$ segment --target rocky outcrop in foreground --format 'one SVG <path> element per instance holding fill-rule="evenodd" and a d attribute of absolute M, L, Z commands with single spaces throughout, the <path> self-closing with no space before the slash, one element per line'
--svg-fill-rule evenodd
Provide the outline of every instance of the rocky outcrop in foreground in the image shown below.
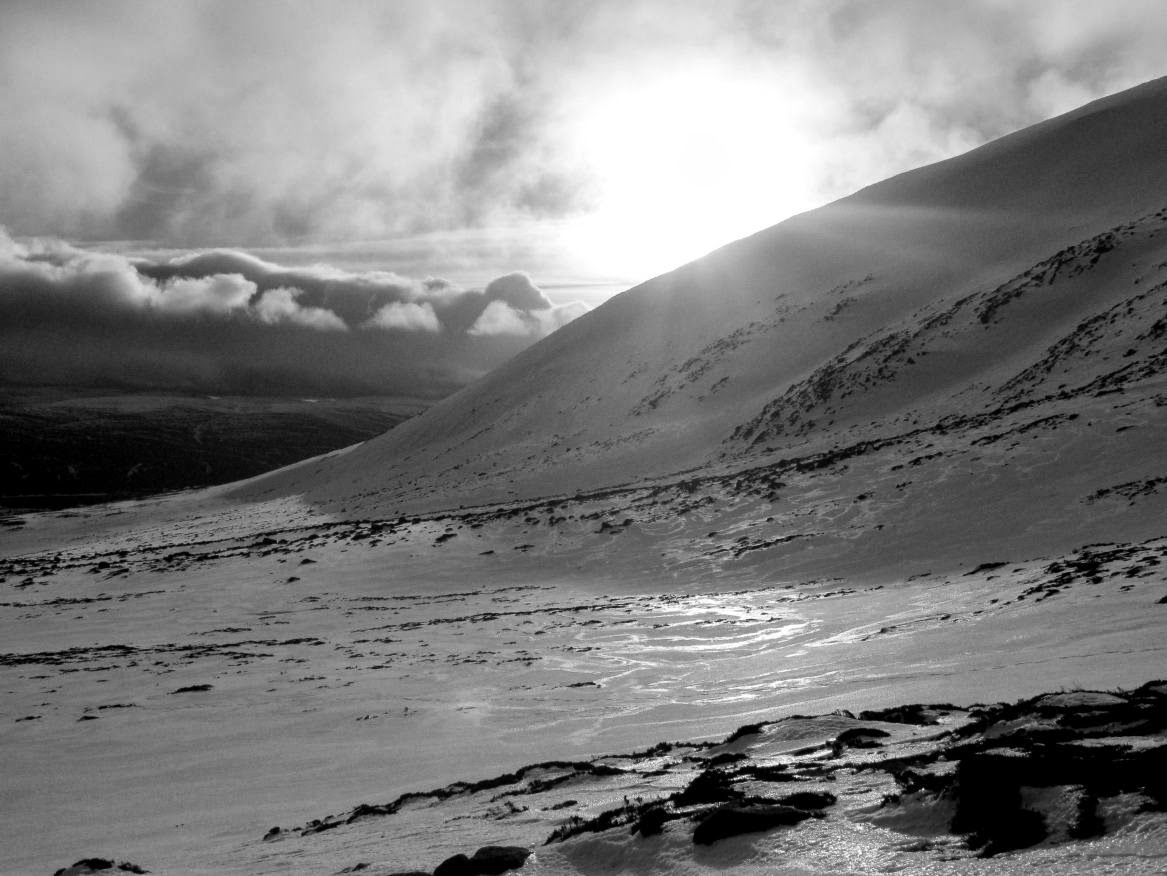
<path fill-rule="evenodd" d="M 945 859 L 994 856 L 1035 846 L 1070 843 L 1119 831 L 1137 817 L 1159 818 L 1167 809 L 1167 681 L 1154 681 L 1127 692 L 1072 691 L 1047 694 L 1013 703 L 966 707 L 916 704 L 874 711 L 790 717 L 743 726 L 720 743 L 661 743 L 645 751 L 587 761 L 539 763 L 500 777 L 409 794 L 387 804 L 367 804 L 287 830 L 273 829 L 264 840 L 307 842 L 324 833 L 359 831 L 366 822 L 380 833 L 394 831 L 383 819 L 427 818 L 434 824 L 489 823 L 492 834 L 522 844 L 512 847 L 492 846 L 446 858 L 434 871 L 435 876 L 474 876 L 521 868 L 535 845 L 557 847 L 590 835 L 621 835 L 633 843 L 665 833 L 707 847 L 743 834 L 772 834 L 840 820 L 873 824 L 913 839 L 903 847 L 922 856 L 942 851 Z M 354 865 L 370 873 L 387 874 L 394 870 L 369 863 Z M 480 834 L 466 827 L 468 846 Z"/>

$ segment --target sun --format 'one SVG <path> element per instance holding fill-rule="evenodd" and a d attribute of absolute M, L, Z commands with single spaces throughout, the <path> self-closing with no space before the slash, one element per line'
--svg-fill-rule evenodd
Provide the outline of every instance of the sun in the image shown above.
<path fill-rule="evenodd" d="M 597 268 L 631 273 L 640 278 L 660 273 L 814 205 L 810 171 L 814 156 L 810 138 L 799 127 L 796 98 L 785 94 L 773 79 L 699 67 L 629 82 L 596 99 L 579 117 L 573 132 L 574 146 L 597 182 L 596 210 L 572 224 L 572 244 L 584 259 L 597 262 Z"/>

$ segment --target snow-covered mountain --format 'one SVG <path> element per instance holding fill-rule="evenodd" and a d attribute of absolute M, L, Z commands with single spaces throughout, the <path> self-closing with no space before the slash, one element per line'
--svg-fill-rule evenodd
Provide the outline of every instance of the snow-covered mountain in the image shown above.
<path fill-rule="evenodd" d="M 0 739 L 13 873 L 98 854 L 179 873 L 401 872 L 474 851 L 533 873 L 663 872 L 793 872 L 1160 873 L 1167 854 L 1161 783 L 1164 720 L 1162 621 L 1167 595 L 1167 78 L 1107 98 L 954 159 L 902 175 L 737 242 L 623 293 L 415 419 L 372 441 L 221 489 L 3 522 Z M 704 849 L 705 818 L 750 831 Z M 1003 853 L 987 863 L 970 857 L 986 847 Z M 1025 696 L 1015 706 L 970 707 Z"/>
<path fill-rule="evenodd" d="M 1167 80 L 1157 80 L 1012 135 L 950 160 L 896 177 L 744 239 L 625 292 L 417 419 L 337 459 L 283 473 L 242 490 L 242 497 L 300 493 L 322 510 L 371 515 L 562 495 L 698 470 L 723 471 L 844 448 L 893 442 L 901 451 L 976 427 L 1006 439 L 978 433 L 965 451 L 990 469 L 1000 470 L 1040 437 L 1041 475 L 999 471 L 1003 492 L 988 503 L 1016 501 L 1016 490 L 1037 490 L 1046 508 L 1167 473 L 1156 431 L 1167 353 L 1164 318 L 1167 286 Z M 1088 504 L 1067 514 L 1066 522 L 1084 535 L 1095 525 L 1099 509 Z M 949 465 L 938 476 L 961 503 L 982 479 L 963 484 Z M 882 511 L 889 519 L 901 511 L 898 502 Z"/>
<path fill-rule="evenodd" d="M 633 288 L 409 424 L 323 468 L 319 475 L 285 475 L 266 490 L 299 491 L 320 502 L 362 491 L 361 510 L 444 506 L 596 488 L 728 460 L 759 460 L 767 450 L 786 454 L 906 433 L 911 428 L 1065 394 L 1090 395 L 1101 387 L 1146 387 L 1162 366 L 1161 324 L 1167 215 L 1167 80 L 1156 80 L 938 164 L 909 172 L 773 227 Z"/>

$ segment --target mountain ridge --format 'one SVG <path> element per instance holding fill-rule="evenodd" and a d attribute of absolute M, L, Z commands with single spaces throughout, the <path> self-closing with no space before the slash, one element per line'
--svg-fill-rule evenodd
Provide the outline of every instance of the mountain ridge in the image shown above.
<path fill-rule="evenodd" d="M 901 426 L 954 415 L 974 400 L 992 410 L 997 401 L 971 386 L 1002 355 L 1016 366 L 1007 379 L 1027 371 L 1099 306 L 1122 306 L 1121 285 L 1133 282 L 1117 265 L 1120 254 L 1140 257 L 1143 282 L 1154 287 L 1160 246 L 1156 241 L 1167 184 L 1167 161 L 1156 147 L 1167 124 L 1167 78 L 1098 101 L 946 161 L 893 177 L 820 209 L 801 214 L 626 291 L 410 423 L 322 464 L 318 475 L 296 467 L 240 489 L 241 498 L 294 494 L 327 513 L 398 513 L 535 498 L 658 478 L 758 452 L 797 454 L 888 433 L 887 412 L 902 411 Z M 844 412 L 814 400 L 829 381 L 858 370 L 849 357 L 872 362 L 899 354 L 912 380 L 896 380 L 876 369 L 851 387 Z M 802 431 L 762 439 L 762 421 L 795 415 Z M 1065 313 L 1030 313 L 1038 296 Z M 1152 302 L 1144 301 L 1136 320 L 1152 319 Z M 1109 292 L 1098 293 L 1088 282 L 1101 276 Z M 959 338 L 942 324 L 963 319 Z M 939 402 L 929 399 L 945 384 L 951 391 Z M 973 328 L 994 336 L 992 345 L 971 333 Z M 1156 352 L 1143 356 L 1153 371 Z"/>

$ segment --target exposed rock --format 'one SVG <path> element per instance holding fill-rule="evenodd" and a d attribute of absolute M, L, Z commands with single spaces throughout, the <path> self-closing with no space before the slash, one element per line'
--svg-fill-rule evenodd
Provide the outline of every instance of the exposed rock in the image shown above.
<path fill-rule="evenodd" d="M 732 787 L 732 778 L 726 773 L 717 769 L 707 769 L 694 778 L 684 790 L 673 795 L 672 799 L 676 806 L 682 806 L 709 803 L 720 803 L 738 799 L 744 795 Z"/>
<path fill-rule="evenodd" d="M 693 843 L 700 845 L 709 845 L 722 839 L 742 834 L 767 831 L 776 827 L 794 825 L 817 815 L 806 810 L 775 803 L 752 802 L 748 803 L 726 803 L 713 810 L 698 824 L 693 833 Z"/>
<path fill-rule="evenodd" d="M 872 740 L 880 738 L 886 738 L 891 735 L 887 732 L 878 728 L 856 727 L 842 732 L 835 739 L 835 743 L 855 747 L 869 747 L 874 744 Z"/>
<path fill-rule="evenodd" d="M 433 876 L 496 876 L 510 870 L 521 868 L 531 853 L 529 849 L 517 846 L 487 846 L 479 848 L 470 858 L 460 853 L 447 858 L 435 870 Z"/>
<path fill-rule="evenodd" d="M 55 871 L 54 876 L 87 876 L 94 873 L 100 873 L 108 871 L 115 872 L 122 872 L 136 874 L 147 874 L 149 871 L 131 862 L 118 862 L 108 859 L 94 857 L 80 860 L 67 868 L 62 868 Z"/>
<path fill-rule="evenodd" d="M 714 768 L 719 767 L 749 759 L 748 755 L 744 753 L 725 752 L 708 759 L 705 764 L 709 768 Z"/>
<path fill-rule="evenodd" d="M 433 876 L 472 876 L 476 872 L 470 864 L 470 860 L 465 854 L 459 853 L 448 858 L 443 861 L 435 868 Z"/>
<path fill-rule="evenodd" d="M 842 732 L 830 743 L 832 754 L 836 757 L 840 757 L 847 748 L 878 748 L 882 743 L 878 740 L 891 736 L 885 731 L 875 728 L 855 727 Z"/>
<path fill-rule="evenodd" d="M 859 713 L 858 719 L 862 721 L 877 721 L 917 725 L 934 725 L 939 723 L 938 713 L 956 708 L 947 704 L 935 705 L 910 704 L 881 710 L 867 710 Z"/>
<path fill-rule="evenodd" d="M 836 796 L 830 792 L 818 791 L 803 791 L 784 796 L 774 801 L 779 804 L 806 810 L 820 810 L 833 805 L 837 802 Z"/>
<path fill-rule="evenodd" d="M 760 734 L 762 730 L 769 722 L 760 722 L 756 723 L 743 725 L 736 729 L 725 741 L 726 744 L 730 744 L 747 736 Z"/>
<path fill-rule="evenodd" d="M 738 771 L 738 775 L 743 775 L 757 781 L 770 782 L 795 782 L 801 780 L 798 775 L 791 772 L 786 764 L 748 764 Z"/>
<path fill-rule="evenodd" d="M 387 805 L 360 805 L 348 813 L 312 822 L 297 831 L 304 837 L 369 817 L 393 816 L 415 802 L 431 804 L 482 794 L 485 814 L 517 794 L 535 798 L 531 811 L 550 812 L 572 806 L 579 813 L 556 823 L 546 842 L 550 845 L 584 835 L 620 830 L 646 838 L 668 831 L 669 822 L 683 820 L 695 825 L 693 840 L 699 846 L 742 833 L 758 832 L 822 817 L 827 809 L 871 782 L 858 776 L 880 772 L 899 786 L 875 813 L 839 812 L 835 817 L 877 823 L 896 831 L 906 823 L 927 835 L 909 851 L 927 852 L 952 843 L 952 834 L 964 834 L 969 848 L 985 857 L 1042 843 L 1054 845 L 1115 832 L 1134 817 L 1167 808 L 1167 682 L 1151 682 L 1129 692 L 1065 691 L 1008 703 L 961 708 L 945 705 L 912 705 L 864 715 L 863 720 L 910 721 L 917 725 L 889 733 L 877 727 L 855 726 L 826 742 L 791 751 L 780 739 L 776 748 L 754 739 L 746 750 L 723 757 L 723 743 L 665 743 L 624 755 L 611 755 L 588 762 L 550 761 L 473 783 L 458 782 L 436 791 L 408 794 Z M 472 857 L 456 855 L 441 864 L 436 876 L 487 876 L 524 866 L 528 850 L 487 846 Z M 645 790 L 645 796 L 624 796 L 623 804 L 599 812 L 598 802 L 562 800 L 560 785 L 583 778 L 613 780 L 612 793 Z M 941 733 L 927 726 L 941 716 L 949 726 Z M 840 749 L 838 758 L 823 757 L 833 744 Z M 784 762 L 768 763 L 779 751 Z M 682 775 L 690 781 L 676 791 Z"/>
<path fill-rule="evenodd" d="M 983 756 L 963 760 L 957 772 L 957 810 L 950 826 L 954 832 L 969 834 L 969 847 L 981 850 L 985 857 L 1034 845 L 1046 838 L 1048 831 L 1044 819 L 1036 812 L 1023 808 L 1014 758 Z"/>
<path fill-rule="evenodd" d="M 517 846 L 486 846 L 477 850 L 471 858 L 469 862 L 473 869 L 472 873 L 486 876 L 494 876 L 515 869 L 521 868 L 531 854 L 531 850 Z"/>
<path fill-rule="evenodd" d="M 663 830 L 664 824 L 671 820 L 668 813 L 663 805 L 648 807 L 643 811 L 633 827 L 632 832 L 637 833 L 644 837 L 660 834 Z"/>
<path fill-rule="evenodd" d="M 207 683 L 181 687 L 171 692 L 173 694 L 177 694 L 201 692 L 205 692 L 214 689 L 212 684 Z"/>

